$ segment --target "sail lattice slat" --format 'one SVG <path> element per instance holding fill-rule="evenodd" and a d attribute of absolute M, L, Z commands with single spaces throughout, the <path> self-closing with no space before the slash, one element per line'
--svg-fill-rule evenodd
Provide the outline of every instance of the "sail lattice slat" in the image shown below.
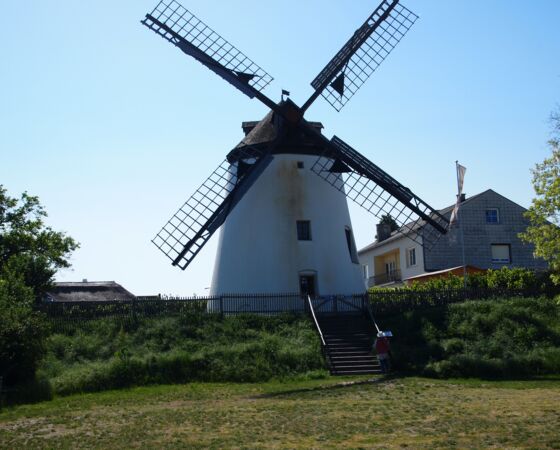
<path fill-rule="evenodd" d="M 173 44 L 178 45 L 177 36 L 193 45 L 211 60 L 231 71 L 251 76 L 247 83 L 260 92 L 274 79 L 270 75 L 248 57 L 213 30 L 175 0 L 161 0 L 150 14 L 141 22 L 145 25 Z M 163 28 L 159 23 L 164 24 Z"/>
<path fill-rule="evenodd" d="M 334 155 L 331 149 L 317 158 L 311 170 L 341 192 L 345 193 L 347 197 L 380 220 L 388 216 L 395 221 L 398 228 L 397 232 L 403 234 L 428 248 L 432 247 L 442 234 L 446 232 L 448 225 L 447 219 L 404 186 L 347 144 L 336 136 L 330 141 L 336 149 Z M 337 170 L 333 171 L 333 167 L 342 167 L 337 162 L 342 162 L 347 168 L 343 173 Z"/>
<path fill-rule="evenodd" d="M 157 234 L 152 241 L 174 264 L 184 270 L 190 263 L 214 233 L 222 224 L 230 211 L 240 199 L 246 190 L 270 161 L 263 152 L 251 146 L 248 150 L 237 149 L 237 161 L 231 162 L 225 159 L 168 221 Z M 240 165 L 244 168 L 239 172 Z"/>
<path fill-rule="evenodd" d="M 316 89 L 320 89 L 328 82 L 332 82 L 343 74 L 343 91 L 341 95 L 330 83 L 324 87 L 321 95 L 339 112 L 343 107 L 380 65 L 409 30 L 419 17 L 396 0 L 384 0 L 360 28 L 355 33 L 312 82 L 311 85 Z"/>

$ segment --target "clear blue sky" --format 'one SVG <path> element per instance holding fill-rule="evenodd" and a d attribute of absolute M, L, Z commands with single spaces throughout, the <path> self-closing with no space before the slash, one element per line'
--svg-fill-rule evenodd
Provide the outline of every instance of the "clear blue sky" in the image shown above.
<path fill-rule="evenodd" d="M 30 0 L 3 3 L 4 22 L 0 30 L 0 181 L 13 196 L 25 190 L 40 197 L 49 214 L 49 224 L 74 236 L 82 245 L 72 258 L 73 269 L 59 273 L 58 280 L 116 280 L 137 295 L 157 293 L 204 294 L 211 278 L 217 235 L 185 272 L 172 267 L 149 240 L 242 137 L 241 120 L 258 120 L 267 112 L 262 104 L 245 96 L 139 24 L 139 20 L 157 3 L 153 0 L 78 2 L 74 0 Z M 309 109 L 307 120 L 323 121 L 326 136 L 338 135 L 410 188 L 437 209 L 453 203 L 456 190 L 455 159 L 467 167 L 465 190 L 470 195 L 490 188 L 526 207 L 533 196 L 529 170 L 548 155 L 549 115 L 560 100 L 560 2 L 555 0 L 516 1 L 506 0 L 402 0 L 405 5 L 421 16 L 418 22 L 368 82 L 339 114 L 321 99 Z M 277 100 L 282 88 L 290 90 L 294 101 L 300 104 L 312 93 L 309 83 L 373 9 L 378 1 L 286 0 L 282 2 L 189 0 L 182 3 L 276 78 L 264 93 Z M 359 248 L 374 240 L 374 217 L 350 207 Z"/>

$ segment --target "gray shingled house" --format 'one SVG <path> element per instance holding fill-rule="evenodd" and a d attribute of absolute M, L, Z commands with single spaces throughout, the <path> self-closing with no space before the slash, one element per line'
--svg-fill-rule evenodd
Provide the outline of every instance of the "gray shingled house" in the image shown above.
<path fill-rule="evenodd" d="M 81 282 L 56 282 L 53 287 L 46 295 L 45 301 L 56 302 L 88 302 L 133 300 L 135 296 L 119 284 L 114 281 L 98 281 L 92 282 L 84 280 Z"/>
<path fill-rule="evenodd" d="M 482 269 L 498 269 L 502 267 L 522 267 L 542 271 L 548 267 L 546 262 L 533 256 L 534 247 L 521 241 L 518 235 L 526 229 L 529 223 L 523 214 L 527 209 L 490 189 L 469 198 L 462 197 L 460 215 L 464 237 L 465 261 L 466 265 Z M 463 265 L 461 231 L 459 227 L 453 226 L 447 234 L 441 237 L 435 246 L 429 250 L 396 231 L 391 232 L 378 227 L 377 239 L 371 244 L 361 249 L 358 253 L 363 272 L 364 281 L 367 287 L 392 283 L 400 283 L 410 278 L 430 272 L 442 271 Z M 454 205 L 439 211 L 449 219 Z"/>

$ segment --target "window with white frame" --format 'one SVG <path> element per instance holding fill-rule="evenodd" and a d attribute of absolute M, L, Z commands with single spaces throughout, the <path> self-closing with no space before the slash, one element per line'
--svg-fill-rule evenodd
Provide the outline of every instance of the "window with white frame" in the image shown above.
<path fill-rule="evenodd" d="M 491 244 L 492 262 L 499 264 L 507 264 L 511 262 L 511 248 L 510 244 Z"/>
<path fill-rule="evenodd" d="M 407 267 L 411 267 L 416 266 L 416 248 L 410 248 L 406 250 L 407 260 Z"/>
<path fill-rule="evenodd" d="M 488 208 L 485 213 L 486 217 L 486 223 L 491 224 L 498 224 L 499 222 L 499 210 L 496 208 Z"/>

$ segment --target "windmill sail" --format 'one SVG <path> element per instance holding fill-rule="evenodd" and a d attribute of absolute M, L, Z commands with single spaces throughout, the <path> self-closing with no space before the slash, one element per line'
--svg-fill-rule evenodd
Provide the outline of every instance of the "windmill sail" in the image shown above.
<path fill-rule="evenodd" d="M 445 234 L 448 226 L 448 220 L 437 211 L 392 177 L 336 136 L 334 136 L 324 154 L 318 157 L 311 170 L 363 208 L 378 218 L 388 215 L 394 219 L 399 226 L 399 231 L 417 242 L 422 243 L 429 249 L 433 246 L 441 234 Z M 344 178 L 344 183 L 340 182 L 341 173 Z"/>
<path fill-rule="evenodd" d="M 324 68 L 310 84 L 316 91 L 301 109 L 305 111 L 320 94 L 339 112 L 343 107 L 379 66 L 417 20 L 418 16 L 401 4 L 396 0 L 384 0 Z"/>
<path fill-rule="evenodd" d="M 197 190 L 178 210 L 151 241 L 171 260 L 173 264 L 184 270 L 190 263 L 214 233 L 223 223 L 230 212 L 272 160 L 272 156 L 252 147 L 237 150 L 238 159 L 233 163 L 226 159 L 206 180 Z"/>
<path fill-rule="evenodd" d="M 219 75 L 251 98 L 255 97 L 255 93 L 263 90 L 273 79 L 270 75 L 235 47 L 223 38 L 175 0 L 161 0 L 151 13 L 147 14 L 141 23 L 191 56 Z"/>

